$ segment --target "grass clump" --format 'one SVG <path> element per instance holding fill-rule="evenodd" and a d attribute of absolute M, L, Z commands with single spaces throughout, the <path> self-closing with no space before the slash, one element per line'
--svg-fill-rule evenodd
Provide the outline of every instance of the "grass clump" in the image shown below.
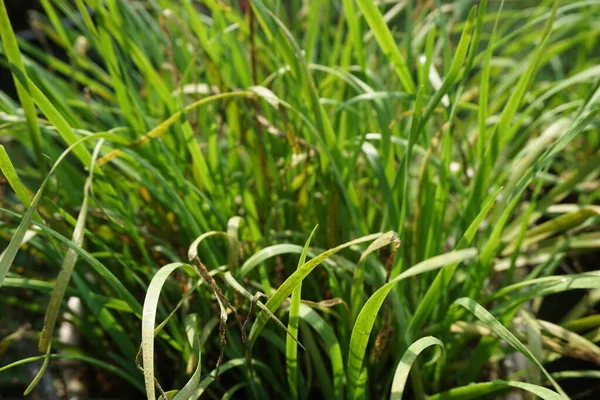
<path fill-rule="evenodd" d="M 1 61 L 13 77 L 18 96 L 0 95 L 1 234 L 6 247 L 0 258 L 3 374 L 13 374 L 29 362 L 42 362 L 34 377 L 16 377 L 10 387 L 32 392 L 45 377 L 65 375 L 64 359 L 87 366 L 87 391 L 96 397 L 250 398 L 480 398 L 516 391 L 546 399 L 568 398 L 586 391 L 569 381 L 598 378 L 600 321 L 595 310 L 600 292 L 598 178 L 600 162 L 598 103 L 600 92 L 599 2 L 589 0 L 521 2 L 324 0 L 178 1 L 40 1 L 45 13 L 33 15 L 42 39 L 39 47 L 14 35 L 0 0 Z M 56 327 L 70 326 L 79 343 L 67 343 Z M 33 345 L 38 348 L 30 358 L 15 355 L 15 348 Z"/>

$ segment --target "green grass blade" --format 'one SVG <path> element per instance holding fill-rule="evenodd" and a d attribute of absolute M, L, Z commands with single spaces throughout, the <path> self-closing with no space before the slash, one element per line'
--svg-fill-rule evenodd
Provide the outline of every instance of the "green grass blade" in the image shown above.
<path fill-rule="evenodd" d="M 76 245 L 70 240 L 59 233 L 43 224 L 36 221 L 30 221 L 43 232 L 73 250 L 93 268 L 109 285 L 127 305 L 131 312 L 141 316 L 142 307 L 131 293 L 125 286 L 109 269 L 81 247 Z M 0 208 L 1 211 L 14 217 L 25 219 L 25 216 L 20 215 L 9 210 Z M 102 134 L 98 134 L 98 137 L 102 137 Z"/>
<path fill-rule="evenodd" d="M 52 103 L 52 102 L 28 77 L 17 70 L 13 69 L 13 73 L 17 76 L 24 86 L 26 85 L 29 95 L 37 105 L 41 111 L 56 128 L 66 144 L 70 146 L 77 142 L 78 137 L 72 128 L 64 117 Z M 73 151 L 85 167 L 90 166 L 91 155 L 87 149 L 81 145 L 73 147 Z"/>
<path fill-rule="evenodd" d="M 374 240 L 382 234 L 374 234 L 359 238 L 324 252 L 307 262 L 299 268 L 290 276 L 284 282 L 271 297 L 265 306 L 273 313 L 292 292 L 296 286 L 300 284 L 309 273 L 326 259 L 345 248 Z M 252 327 L 249 338 L 248 346 L 250 352 L 252 347 L 269 318 L 265 312 L 261 312 L 258 316 Z"/>
<path fill-rule="evenodd" d="M 456 300 L 455 304 L 460 305 L 475 315 L 481 322 L 518 351 L 524 355 L 539 368 L 561 395 L 568 398 L 566 394 L 543 366 L 541 363 L 522 342 L 518 339 L 506 328 L 489 312 L 475 301 L 465 297 L 460 299 Z"/>
<path fill-rule="evenodd" d="M 207 376 L 202 379 L 198 387 L 190 398 L 193 399 L 198 399 L 216 379 L 224 373 L 235 368 L 244 366 L 248 361 L 244 358 L 236 358 L 226 362 L 217 369 L 212 370 Z M 261 367 L 267 371 L 270 369 L 264 364 L 256 360 L 252 360 L 252 363 L 256 365 Z"/>
<path fill-rule="evenodd" d="M 588 370 L 582 371 L 579 370 L 575 371 L 564 371 L 553 373 L 552 375 L 555 379 L 560 380 L 564 379 L 583 378 L 587 378 L 600 379 L 600 371 L 594 370 Z"/>
<path fill-rule="evenodd" d="M 13 71 L 13 76 L 19 100 L 25 114 L 31 140 L 32 141 L 38 163 L 43 173 L 45 170 L 45 163 L 42 158 L 42 139 L 36 111 L 33 99 L 28 92 L 28 87 L 26 83 L 21 81 L 17 75 Z M 26 72 L 19 47 L 11 25 L 6 7 L 5 0 L 0 0 L 0 38 L 9 63 L 17 70 L 24 76 L 26 76 Z"/>
<path fill-rule="evenodd" d="M 508 135 L 510 126 L 526 92 L 530 85 L 533 77 L 537 70 L 540 57 L 548 41 L 556 14 L 559 1 L 554 0 L 550 17 L 547 21 L 536 49 L 532 55 L 525 73 L 521 75 L 519 80 L 507 103 L 502 112 L 498 125 L 498 129 L 500 136 L 500 148 L 512 138 Z"/>
<path fill-rule="evenodd" d="M 18 176 L 18 175 L 6 151 L 4 146 L 0 145 L 0 169 L 8 181 L 11 187 L 19 199 L 25 207 L 29 207 L 31 201 L 30 197 Z"/>
<path fill-rule="evenodd" d="M 397 232 L 389 231 L 380 236 L 378 239 L 371 243 L 367 249 L 363 252 L 355 269 L 353 274 L 351 290 L 351 309 L 352 317 L 351 321 L 354 322 L 360 311 L 363 306 L 364 286 L 364 278 L 365 262 L 369 255 L 384 247 L 394 243 L 397 247 L 400 243 Z"/>
<path fill-rule="evenodd" d="M 302 286 L 302 281 L 293 289 L 291 296 L 291 303 L 289 313 L 288 329 L 289 333 L 286 337 L 286 365 L 287 377 L 290 390 L 290 394 L 293 399 L 298 399 L 298 382 L 297 342 L 294 338 L 298 336 L 299 315 Z M 304 246 L 298 262 L 297 269 L 304 265 L 311 240 L 318 227 L 318 224 L 311 233 Z"/>
<path fill-rule="evenodd" d="M 592 312 L 600 302 L 600 273 L 590 261 L 600 245 L 599 135 L 600 57 L 598 51 L 600 3 L 596 0 L 522 2 L 377 0 L 202 0 L 131 2 L 119 0 L 39 0 L 42 14 L 33 13 L 31 31 L 17 36 L 6 23 L 0 29 L 0 63 L 23 90 L 0 94 L 0 243 L 0 309 L 8 311 L 8 337 L 0 342 L 0 353 L 18 360 L 19 340 L 40 339 L 23 322 L 43 330 L 41 358 L 37 358 L 35 383 L 56 354 L 74 354 L 87 342 L 86 354 L 114 366 L 130 378 L 114 383 L 123 394 L 153 386 L 153 398 L 269 398 L 273 392 L 289 398 L 383 398 L 390 395 L 426 399 L 495 397 L 519 391 L 527 398 L 559 396 L 538 367 L 454 300 L 467 297 L 481 304 L 546 366 L 563 358 L 599 361 L 600 318 Z M 64 314 L 81 341 L 73 343 L 49 327 Z M 154 280 L 146 310 L 139 303 L 160 267 L 181 261 L 190 263 Z M 548 323 L 541 314 L 556 297 L 567 308 Z M 27 118 L 33 117 L 42 135 L 39 153 Z M 421 350 L 431 344 L 429 334 L 443 341 L 446 350 Z M 152 338 L 152 351 L 138 351 L 143 332 Z M 92 186 L 85 185 L 92 159 L 98 155 Z M 43 266 L 63 266 L 57 283 Z M 63 307 L 68 297 L 80 300 L 84 310 Z M 515 356 L 528 366 L 516 371 L 509 364 Z M 16 30 L 12 2 L 2 0 Z M 147 376 L 138 368 L 136 353 L 145 361 Z M 93 393 L 110 398 L 110 386 Z M 94 376 L 103 367 L 93 364 L 88 371 Z M 425 361 L 418 351 L 439 356 Z M 574 306 L 567 298 L 582 297 Z"/>
<path fill-rule="evenodd" d="M 69 153 L 79 146 L 85 141 L 102 138 L 103 134 L 96 134 L 79 139 L 63 152 L 47 175 L 33 199 L 15 233 L 5 251 L 0 258 L 0 288 L 9 270 L 16 255 L 30 223 L 32 219 L 37 206 L 43 196 L 44 190 L 50 179 L 53 173 L 56 169 Z"/>
<path fill-rule="evenodd" d="M 523 282 L 516 283 L 501 289 L 488 298 L 493 299 L 501 298 L 509 294 L 513 293 L 511 296 L 507 298 L 505 303 L 499 306 L 500 310 L 505 307 L 510 309 L 531 299 L 538 297 L 543 297 L 571 290 L 584 289 L 596 289 L 600 288 L 600 271 L 590 271 L 590 272 L 579 274 L 550 276 L 528 280 Z M 517 293 L 512 292 L 528 286 L 532 286 L 526 291 Z"/>
<path fill-rule="evenodd" d="M 134 387 L 143 392 L 143 386 L 140 381 L 126 371 L 105 362 L 92 357 L 78 354 L 50 354 L 49 358 L 73 360 L 81 361 L 96 366 L 114 374 L 114 375 L 122 378 L 128 382 Z M 41 356 L 37 356 L 26 358 L 4 366 L 0 368 L 0 372 L 3 372 L 14 367 L 48 358 L 44 355 Z"/>
<path fill-rule="evenodd" d="M 185 322 L 187 338 L 192 348 L 192 351 L 197 354 L 195 362 L 196 362 L 196 367 L 192 375 L 189 380 L 184 386 L 173 398 L 173 400 L 189 400 L 199 385 L 201 378 L 201 348 L 199 340 L 199 335 L 197 331 L 198 325 L 198 319 L 196 313 L 186 316 Z"/>
<path fill-rule="evenodd" d="M 292 334 L 288 328 L 263 304 L 257 298 L 257 296 L 253 295 L 249 292 L 235 279 L 231 273 L 227 271 L 223 275 L 225 280 L 228 285 L 247 299 L 252 302 L 255 302 L 257 307 L 263 312 L 264 312 L 280 327 L 287 333 L 290 339 L 294 340 L 296 344 L 299 344 L 304 350 L 304 346 L 298 342 L 296 334 Z"/>
<path fill-rule="evenodd" d="M 421 328 L 441 297 L 444 287 L 449 285 L 458 265 L 456 264 L 439 271 L 436 277 L 424 296 L 419 303 L 415 312 L 409 323 L 408 332 L 407 334 L 409 338 L 413 336 Z M 464 248 L 470 244 L 474 238 L 477 230 L 491 209 L 497 197 L 502 189 L 498 189 L 495 193 L 491 194 L 484 204 L 480 212 L 470 225 L 456 247 L 457 250 Z"/>
<path fill-rule="evenodd" d="M 334 393 L 337 399 L 344 399 L 345 375 L 344 366 L 341 347 L 334 330 L 330 324 L 314 310 L 310 307 L 304 304 L 300 304 L 299 313 L 300 318 L 311 326 L 317 332 L 324 342 L 328 352 L 331 363 L 333 379 Z"/>
<path fill-rule="evenodd" d="M 403 395 L 407 379 L 411 368 L 420 353 L 429 347 L 439 345 L 444 351 L 444 344 L 438 339 L 431 336 L 420 338 L 420 339 L 411 344 L 402 357 L 395 371 L 391 391 L 390 400 L 402 400 Z"/>
<path fill-rule="evenodd" d="M 6 178 L 9 184 L 19 199 L 25 207 L 30 207 L 31 199 L 25 187 L 22 183 L 6 151 L 4 146 L 0 145 L 0 170 Z M 36 209 L 33 218 L 37 221 L 42 221 Z"/>
<path fill-rule="evenodd" d="M 379 45 L 388 59 L 392 64 L 396 73 L 402 84 L 404 89 L 407 93 L 412 94 L 416 92 L 416 88 L 409 69 L 404 58 L 395 42 L 394 38 L 381 13 L 375 4 L 373 0 L 356 0 L 356 1 L 375 37 Z"/>
<path fill-rule="evenodd" d="M 39 348 L 40 352 L 46 352 L 50 350 L 51 342 L 55 324 L 64 295 L 69 283 L 70 278 L 78 258 L 78 254 L 73 250 L 69 249 L 66 254 L 48 304 L 43 328 L 39 342 Z M 73 232 L 72 241 L 76 246 L 82 246 L 83 242 L 87 215 L 90 190 L 92 185 L 95 161 L 98 155 L 104 140 L 100 140 L 95 148 L 90 166 L 90 172 L 85 184 L 84 189 L 83 200 L 75 228 Z"/>
<path fill-rule="evenodd" d="M 222 93 L 207 97 L 197 101 L 187 106 L 181 111 L 175 113 L 170 117 L 149 131 L 144 135 L 136 140 L 131 146 L 139 146 L 155 138 L 160 137 L 166 133 L 168 129 L 181 119 L 183 115 L 201 106 L 217 100 L 236 97 L 247 97 L 252 94 L 252 92 L 244 91 L 237 91 L 239 92 Z M 123 154 L 125 152 L 121 149 L 117 149 L 109 153 L 98 160 L 98 166 L 100 166 Z"/>
<path fill-rule="evenodd" d="M 276 244 L 262 249 L 254 254 L 245 261 L 241 267 L 239 273 L 241 277 L 245 277 L 255 268 L 260 265 L 265 261 L 270 258 L 285 254 L 301 254 L 303 250 L 302 246 L 291 244 Z"/>
<path fill-rule="evenodd" d="M 448 73 L 443 82 L 440 88 L 429 101 L 426 106 L 418 128 L 416 128 L 420 131 L 425 123 L 428 121 L 435 108 L 457 80 L 459 76 L 460 69 L 465 61 L 473 33 L 473 26 L 475 22 L 477 8 L 475 5 L 471 10 L 464 28 Z"/>
<path fill-rule="evenodd" d="M 471 384 L 467 386 L 455 388 L 445 392 L 429 396 L 428 399 L 433 400 L 462 400 L 484 398 L 493 393 L 501 390 L 505 390 L 513 388 L 521 389 L 540 397 L 545 400 L 560 400 L 565 398 L 553 391 L 543 387 L 523 382 L 511 381 L 494 380 L 490 382 Z"/>
<path fill-rule="evenodd" d="M 368 300 L 362 309 L 354 325 L 350 341 L 348 360 L 348 379 L 352 398 L 356 398 L 359 392 L 357 382 L 359 382 L 363 363 L 369 338 L 379 311 L 387 296 L 397 283 L 407 278 L 465 261 L 474 257 L 478 254 L 477 249 L 465 249 L 448 253 L 428 259 L 408 269 L 378 289 Z"/>
<path fill-rule="evenodd" d="M 69 249 L 66 254 L 47 306 L 43 326 L 38 345 L 40 352 L 50 355 L 53 334 L 55 325 L 65 293 L 67 288 L 78 257 L 77 253 L 73 250 Z M 93 179 L 93 167 L 103 142 L 102 138 L 96 146 L 92 158 L 89 175 L 84 187 L 83 200 L 75 228 L 73 232 L 72 241 L 76 246 L 82 246 L 84 236 L 88 207 L 89 194 Z M 42 366 L 30 384 L 25 391 L 23 395 L 28 395 L 37 385 L 42 378 L 48 365 L 49 357 L 46 358 Z"/>
<path fill-rule="evenodd" d="M 361 68 L 365 69 L 365 62 L 362 37 L 360 29 L 360 24 L 356 16 L 356 11 L 354 7 L 354 0 L 342 0 L 342 4 L 343 6 L 345 19 L 348 26 L 350 36 L 355 53 L 354 57 L 360 64 Z"/>
<path fill-rule="evenodd" d="M 182 263 L 173 263 L 164 266 L 155 274 L 151 281 L 146 294 L 143 308 L 141 349 L 143 362 L 143 369 L 146 392 L 147 397 L 151 400 L 156 399 L 155 390 L 154 359 L 154 335 L 156 314 L 158 306 L 159 298 L 163 286 L 170 274 L 180 268 L 184 269 L 191 277 L 197 277 L 196 273 L 191 265 Z"/>
<path fill-rule="evenodd" d="M 101 301 L 96 295 L 88 283 L 74 271 L 72 275 L 72 280 L 85 305 L 91 310 L 91 314 L 97 319 L 98 323 L 106 333 L 109 338 L 113 341 L 126 361 L 120 362 L 130 373 L 137 374 L 134 361 L 136 352 L 136 348 L 124 326 L 119 323 L 117 319 Z"/>

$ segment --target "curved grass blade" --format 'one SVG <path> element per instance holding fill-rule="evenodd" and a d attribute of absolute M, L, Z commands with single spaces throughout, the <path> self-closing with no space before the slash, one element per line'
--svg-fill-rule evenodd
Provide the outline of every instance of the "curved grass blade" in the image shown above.
<path fill-rule="evenodd" d="M 236 392 L 242 388 L 246 387 L 248 384 L 244 382 L 237 384 L 230 388 L 225 392 L 221 398 L 221 400 L 229 400 L 234 399 L 233 395 L 234 396 Z"/>
<path fill-rule="evenodd" d="M 354 268 L 353 280 L 351 288 L 351 310 L 352 322 L 355 321 L 363 305 L 364 285 L 364 277 L 365 261 L 370 254 L 392 243 L 399 246 L 400 242 L 397 232 L 389 231 L 380 236 L 378 239 L 371 243 L 367 249 L 363 252 L 355 269 Z"/>
<path fill-rule="evenodd" d="M 537 396 L 545 400 L 565 400 L 562 396 L 551 390 L 544 387 L 523 382 L 513 381 L 494 380 L 490 382 L 471 384 L 467 386 L 455 388 L 445 392 L 436 394 L 428 397 L 428 400 L 461 400 L 485 398 L 490 394 L 505 389 L 515 388 L 524 390 Z"/>
<path fill-rule="evenodd" d="M 474 257 L 478 254 L 477 250 L 472 248 L 455 251 L 437 256 L 424 261 L 408 269 L 381 287 L 369 298 L 359 314 L 352 331 L 349 348 L 348 363 L 348 374 L 349 386 L 351 391 L 350 398 L 357 398 L 361 388 L 357 385 L 363 370 L 362 366 L 369 338 L 379 311 L 387 296 L 397 283 L 407 278 L 457 263 L 463 262 Z"/>
<path fill-rule="evenodd" d="M 444 351 L 444 344 L 438 339 L 432 336 L 428 336 L 419 339 L 415 342 L 411 344 L 402 357 L 396 369 L 392 384 L 390 400 L 402 400 L 406 382 L 412 365 L 420 353 L 424 351 L 427 348 L 433 346 L 440 346 Z"/>
<path fill-rule="evenodd" d="M 302 246 L 291 244 L 278 244 L 264 248 L 254 254 L 245 261 L 241 267 L 239 273 L 240 277 L 243 278 L 255 268 L 268 259 L 283 254 L 301 254 L 303 250 Z"/>
<path fill-rule="evenodd" d="M 562 396 L 569 398 L 559 385 L 526 346 L 506 328 L 489 312 L 475 301 L 467 297 L 463 297 L 455 301 L 455 304 L 460 305 L 472 313 L 490 329 L 514 348 L 525 356 L 538 367 Z"/>
<path fill-rule="evenodd" d="M 141 145 L 157 137 L 159 137 L 166 133 L 170 127 L 181 119 L 183 115 L 205 104 L 221 99 L 240 97 L 247 97 L 252 95 L 253 93 L 249 91 L 238 91 L 236 92 L 222 93 L 206 97 L 187 106 L 181 111 L 175 113 L 170 117 L 149 131 L 130 145 L 128 147 L 133 147 Z M 121 149 L 115 149 L 98 160 L 97 164 L 100 166 L 123 154 L 125 152 Z"/>
<path fill-rule="evenodd" d="M 180 268 L 184 269 L 190 276 L 197 277 L 198 275 L 195 270 L 191 265 L 182 263 L 172 263 L 162 267 L 154 276 L 151 281 L 146 294 L 143 307 L 142 322 L 142 335 L 141 350 L 143 361 L 143 371 L 147 398 L 151 400 L 156 400 L 155 389 L 154 362 L 154 335 L 156 315 L 160 293 L 164 284 L 171 273 Z"/>

